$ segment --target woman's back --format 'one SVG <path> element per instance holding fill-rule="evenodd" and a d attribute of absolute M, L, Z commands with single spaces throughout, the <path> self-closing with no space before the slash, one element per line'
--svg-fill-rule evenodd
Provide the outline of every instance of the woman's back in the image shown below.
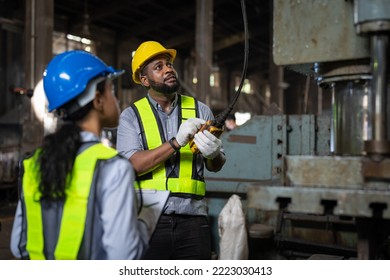
<path fill-rule="evenodd" d="M 43 81 L 49 112 L 54 111 L 64 122 L 57 131 L 44 137 L 42 146 L 37 149 L 31 157 L 23 161 L 23 172 L 20 176 L 21 193 L 15 217 L 11 240 L 11 250 L 17 258 L 44 259 L 137 259 L 141 257 L 147 245 L 151 233 L 146 222 L 138 220 L 135 193 L 133 188 L 134 172 L 128 160 L 121 157 L 114 149 L 104 146 L 100 141 L 100 136 L 104 127 L 117 127 L 119 118 L 119 109 L 112 80 L 121 75 L 125 71 L 117 71 L 92 54 L 84 51 L 68 51 L 54 57 L 45 71 Z"/>

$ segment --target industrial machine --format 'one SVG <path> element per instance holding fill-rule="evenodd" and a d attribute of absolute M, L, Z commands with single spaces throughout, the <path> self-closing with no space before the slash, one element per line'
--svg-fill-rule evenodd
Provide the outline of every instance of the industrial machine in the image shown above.
<path fill-rule="evenodd" d="M 249 229 L 252 224 L 266 224 L 273 228 L 272 240 L 278 256 L 272 255 L 267 258 L 295 258 L 386 259 L 390 257 L 388 242 L 390 231 L 390 142 L 389 71 L 387 66 L 389 62 L 390 6 L 386 0 L 324 1 L 320 0 L 300 1 L 274 0 L 273 33 L 273 57 L 275 63 L 305 75 L 312 75 L 320 86 L 332 95 L 332 109 L 328 114 L 294 116 L 278 115 L 254 117 L 245 125 L 221 137 L 227 152 L 228 162 L 222 171 L 216 174 L 206 174 L 210 199 L 211 217 L 216 214 L 224 201 L 221 194 L 239 193 L 245 202 Z"/>

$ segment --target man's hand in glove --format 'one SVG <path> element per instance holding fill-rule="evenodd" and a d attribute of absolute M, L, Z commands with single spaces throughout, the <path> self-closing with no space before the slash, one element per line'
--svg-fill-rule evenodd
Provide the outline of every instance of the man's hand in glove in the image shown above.
<path fill-rule="evenodd" d="M 198 118 L 191 118 L 189 119 L 183 123 L 181 125 L 177 134 L 175 138 L 176 138 L 177 143 L 182 147 L 186 145 L 194 135 L 201 127 L 205 122 L 205 120 Z"/>
<path fill-rule="evenodd" d="M 214 159 L 220 152 L 222 144 L 221 140 L 216 137 L 208 131 L 206 130 L 202 132 L 200 132 L 195 134 L 194 139 L 194 141 L 202 155 L 206 158 L 209 159 Z"/>

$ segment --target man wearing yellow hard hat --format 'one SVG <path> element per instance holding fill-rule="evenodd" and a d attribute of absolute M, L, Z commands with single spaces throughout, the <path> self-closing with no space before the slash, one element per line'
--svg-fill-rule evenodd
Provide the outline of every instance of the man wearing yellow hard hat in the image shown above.
<path fill-rule="evenodd" d="M 219 171 L 225 163 L 225 157 L 220 140 L 208 131 L 198 132 L 201 127 L 206 121 L 214 119 L 213 113 L 208 106 L 192 97 L 182 95 L 177 92 L 180 88 L 177 73 L 173 66 L 177 50 L 164 48 L 159 42 L 152 41 L 142 42 L 135 52 L 132 61 L 132 77 L 134 82 L 143 86 L 147 91 L 146 96 L 133 104 L 122 112 L 117 132 L 117 150 L 131 162 L 137 174 L 137 186 L 142 189 L 170 190 L 170 196 L 151 241 L 149 249 L 143 259 L 211 259 L 211 234 L 208 218 L 208 208 L 204 199 L 206 188 L 203 174 L 205 166 L 209 171 L 215 172 Z M 188 143 L 193 139 L 200 153 L 192 153 Z"/>

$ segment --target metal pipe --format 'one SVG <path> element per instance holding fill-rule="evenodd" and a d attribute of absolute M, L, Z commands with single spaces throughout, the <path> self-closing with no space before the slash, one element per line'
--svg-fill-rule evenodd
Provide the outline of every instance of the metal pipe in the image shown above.
<path fill-rule="evenodd" d="M 387 71 L 387 58 L 388 36 L 384 35 L 375 35 L 371 37 L 371 51 L 372 59 L 371 63 L 372 73 L 372 91 L 374 100 L 373 117 L 373 140 L 377 140 L 379 141 L 386 140 L 387 136 L 386 119 L 386 107 L 387 99 L 386 101 L 387 83 L 386 75 Z"/>
<path fill-rule="evenodd" d="M 30 30 L 31 34 L 30 41 L 30 88 L 34 88 L 35 86 L 35 40 L 36 14 L 36 2 L 35 0 L 31 0 L 31 19 Z"/>

